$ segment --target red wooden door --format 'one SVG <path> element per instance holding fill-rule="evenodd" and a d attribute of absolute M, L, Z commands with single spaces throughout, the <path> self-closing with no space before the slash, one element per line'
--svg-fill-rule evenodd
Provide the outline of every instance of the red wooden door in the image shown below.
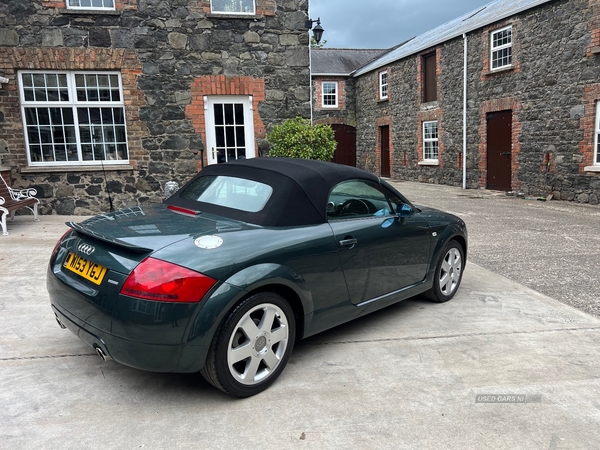
<path fill-rule="evenodd" d="M 502 111 L 487 114 L 487 189 L 507 191 L 511 190 L 512 134 L 512 111 Z"/>
<path fill-rule="evenodd" d="M 390 158 L 389 135 L 389 126 L 380 126 L 380 134 L 381 168 L 381 176 L 390 178 Z"/>
<path fill-rule="evenodd" d="M 356 167 L 356 129 L 353 127 L 345 125 L 332 125 L 332 127 L 335 132 L 335 138 L 337 142 L 337 147 L 334 154 L 333 162 Z"/>

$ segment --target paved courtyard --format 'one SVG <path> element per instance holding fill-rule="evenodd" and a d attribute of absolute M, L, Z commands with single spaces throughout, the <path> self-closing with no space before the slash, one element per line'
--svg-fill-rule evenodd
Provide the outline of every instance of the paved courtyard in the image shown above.
<path fill-rule="evenodd" d="M 582 311 L 597 308 L 591 277 L 577 295 L 569 297 L 568 283 L 580 283 L 578 265 L 598 266 L 592 246 L 598 242 L 585 224 L 593 225 L 598 209 L 561 203 L 545 203 L 505 198 L 492 193 L 410 183 L 397 183 L 401 190 L 418 203 L 442 207 L 466 218 L 470 234 L 470 258 L 459 294 L 449 303 L 436 304 L 415 298 L 298 343 L 283 376 L 266 392 L 245 400 L 233 399 L 215 390 L 197 375 L 161 374 L 144 372 L 100 360 L 92 350 L 55 323 L 45 288 L 46 260 L 70 217 L 42 216 L 40 224 L 22 216 L 9 226 L 10 236 L 0 236 L 0 443 L 6 449 L 222 449 L 227 448 L 248 449 L 367 449 L 597 449 L 600 438 L 600 319 Z M 526 287 L 527 282 L 541 290 L 557 286 L 550 297 Z M 578 249 L 578 254 L 570 254 L 565 248 Z M 561 227 L 564 219 L 572 231 Z M 539 237 L 551 232 L 553 239 Z"/>
<path fill-rule="evenodd" d="M 459 215 L 467 224 L 470 239 L 469 260 L 485 268 L 574 307 L 600 317 L 600 296 L 598 292 L 598 269 L 600 265 L 600 206 L 585 205 L 562 201 L 541 202 L 536 199 L 525 199 L 507 196 L 503 193 L 483 190 L 466 190 L 456 187 L 410 182 L 393 182 L 392 184 L 415 203 L 440 209 Z"/>

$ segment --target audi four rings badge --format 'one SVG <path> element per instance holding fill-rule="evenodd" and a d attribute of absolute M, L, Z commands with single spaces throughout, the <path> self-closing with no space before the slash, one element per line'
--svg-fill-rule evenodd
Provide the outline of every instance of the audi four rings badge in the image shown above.
<path fill-rule="evenodd" d="M 83 243 L 78 246 L 78 251 L 89 256 L 90 255 L 95 251 L 95 247 L 89 244 L 88 244 Z"/>

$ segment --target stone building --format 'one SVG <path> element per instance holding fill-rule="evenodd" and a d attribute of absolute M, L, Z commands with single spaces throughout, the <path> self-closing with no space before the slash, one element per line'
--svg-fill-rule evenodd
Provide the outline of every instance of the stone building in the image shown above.
<path fill-rule="evenodd" d="M 510 191 L 521 191 L 530 196 L 545 196 L 552 191 L 554 198 L 597 204 L 600 199 L 600 153 L 598 142 L 600 127 L 600 3 L 596 0 L 497 0 L 400 45 L 352 73 L 351 77 L 355 86 L 356 112 L 349 113 L 348 118 L 356 116 L 357 138 L 357 165 L 377 174 L 399 179 Z"/>
<path fill-rule="evenodd" d="M 185 182 L 204 164 L 258 156 L 266 149 L 265 134 L 274 125 L 290 117 L 310 115 L 309 35 L 306 26 L 308 0 L 11 0 L 0 3 L 0 167 L 16 187 L 35 187 L 42 200 L 42 213 L 89 214 L 107 210 L 106 193 L 109 189 L 116 207 L 126 207 L 161 200 L 165 181 Z"/>
<path fill-rule="evenodd" d="M 313 123 L 318 124 L 326 124 L 331 125 L 335 132 L 338 145 L 334 157 L 334 162 L 348 165 L 356 166 L 356 91 L 355 80 L 350 74 L 382 54 L 386 51 L 379 49 L 336 49 L 323 48 L 311 50 L 311 64 L 312 86 L 314 95 L 313 104 Z"/>

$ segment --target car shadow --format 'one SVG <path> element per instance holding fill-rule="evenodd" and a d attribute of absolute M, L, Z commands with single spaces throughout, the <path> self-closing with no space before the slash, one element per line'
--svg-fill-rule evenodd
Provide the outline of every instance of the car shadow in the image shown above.
<path fill-rule="evenodd" d="M 107 373 L 114 371 L 119 373 L 120 388 L 132 392 L 143 389 L 145 396 L 165 398 L 170 398 L 169 403 L 174 404 L 181 402 L 186 404 L 198 401 L 220 403 L 237 402 L 242 400 L 224 393 L 215 388 L 202 377 L 200 373 L 167 373 L 147 372 L 113 363 L 98 363 L 100 368 L 104 368 Z M 299 366 L 294 363 L 303 361 L 303 357 L 317 351 L 315 347 L 326 345 L 371 340 L 365 337 L 369 330 L 389 326 L 400 326 L 414 314 L 418 314 L 429 307 L 434 307 L 438 305 L 418 296 L 390 306 L 300 341 L 296 343 L 289 364 L 295 365 L 297 371 Z M 281 378 L 287 377 L 285 369 Z"/>

